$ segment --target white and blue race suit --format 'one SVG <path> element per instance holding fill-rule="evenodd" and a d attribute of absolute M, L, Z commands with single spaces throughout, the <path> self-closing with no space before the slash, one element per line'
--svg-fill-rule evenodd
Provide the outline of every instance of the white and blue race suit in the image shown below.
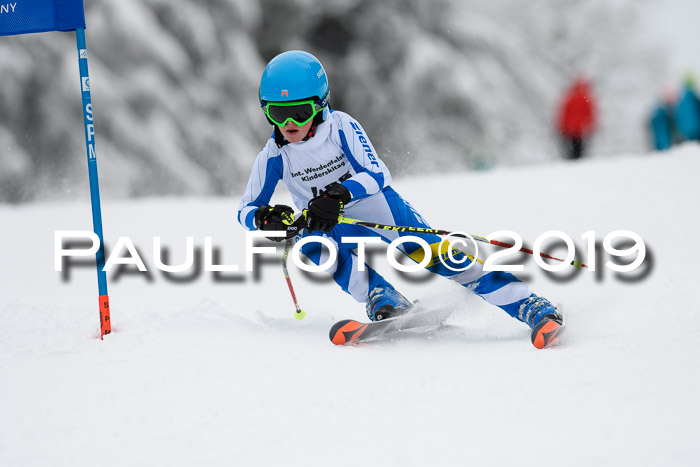
<path fill-rule="evenodd" d="M 428 224 L 413 207 L 391 188 L 391 176 L 385 164 L 377 157 L 377 153 L 361 125 L 349 115 L 340 111 L 332 111 L 326 121 L 317 126 L 314 136 L 304 141 L 278 146 L 273 136 L 258 155 L 238 210 L 238 220 L 246 229 L 255 230 L 254 215 L 257 208 L 269 203 L 278 182 L 282 180 L 299 210 L 307 209 L 308 201 L 333 182 L 341 182 L 352 195 L 351 202 L 343 206 L 346 217 L 385 224 L 429 228 Z M 485 272 L 480 261 L 464 271 L 452 271 L 444 265 L 440 258 L 455 269 L 464 269 L 473 259 L 460 252 L 454 253 L 454 259 L 463 263 L 452 263 L 444 251 L 438 251 L 441 238 L 434 235 L 421 235 L 431 246 L 433 256 L 426 267 L 429 271 L 446 277 L 468 288 L 491 304 L 498 306 L 514 317 L 523 320 L 519 313 L 520 306 L 532 293 L 528 286 L 511 274 L 503 272 Z M 341 243 L 343 237 L 380 237 L 388 243 L 401 236 L 413 234 L 346 224 L 337 224 L 330 233 L 304 231 L 302 235 L 323 235 L 335 243 L 338 253 L 336 261 L 327 269 L 337 284 L 359 302 L 366 302 L 371 289 L 387 283 L 384 278 L 367 265 L 364 271 L 359 271 L 355 243 Z M 326 262 L 328 252 L 317 242 L 310 242 L 301 248 L 301 253 L 317 265 Z M 424 260 L 425 251 L 417 243 L 405 242 L 399 248 L 416 262 Z"/>

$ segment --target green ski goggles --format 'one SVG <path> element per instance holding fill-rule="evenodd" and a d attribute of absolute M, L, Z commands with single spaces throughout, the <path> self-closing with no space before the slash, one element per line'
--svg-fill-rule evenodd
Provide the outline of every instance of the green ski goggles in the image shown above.
<path fill-rule="evenodd" d="M 281 127 L 291 120 L 298 126 L 303 126 L 313 119 L 322 108 L 317 107 L 314 100 L 308 100 L 306 101 L 285 102 L 271 103 L 267 103 L 263 108 L 266 115 L 273 123 Z"/>

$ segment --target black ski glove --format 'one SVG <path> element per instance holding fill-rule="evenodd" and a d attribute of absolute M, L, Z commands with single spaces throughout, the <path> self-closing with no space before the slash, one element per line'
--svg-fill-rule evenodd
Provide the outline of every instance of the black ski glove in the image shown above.
<path fill-rule="evenodd" d="M 265 237 L 271 240 L 279 242 L 296 236 L 303 224 L 303 217 L 295 222 L 294 217 L 294 212 L 291 207 L 284 205 L 275 205 L 274 207 L 267 205 L 263 205 L 256 210 L 254 218 L 255 226 L 259 229 L 265 231 L 282 231 L 286 232 L 286 237 Z"/>
<path fill-rule="evenodd" d="M 350 203 L 351 195 L 348 189 L 341 184 L 336 182 L 328 186 L 326 190 L 322 191 L 320 195 L 310 200 L 308 206 L 306 228 L 311 232 L 320 230 L 328 233 L 334 228 L 338 221 L 339 216 L 342 211 L 344 204 Z"/>

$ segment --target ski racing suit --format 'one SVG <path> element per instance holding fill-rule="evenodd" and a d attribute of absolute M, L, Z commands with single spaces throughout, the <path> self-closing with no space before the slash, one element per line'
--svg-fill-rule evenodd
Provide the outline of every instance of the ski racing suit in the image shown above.
<path fill-rule="evenodd" d="M 391 187 L 391 174 L 379 157 L 361 125 L 349 115 L 340 111 L 331 111 L 325 121 L 316 127 L 314 136 L 304 141 L 278 146 L 273 136 L 258 155 L 238 210 L 238 220 L 246 229 L 255 230 L 254 217 L 257 207 L 268 205 L 279 180 L 284 183 L 299 210 L 306 209 L 309 201 L 328 185 L 338 181 L 347 188 L 352 196 L 351 201 L 344 206 L 344 212 L 348 217 L 386 224 L 430 228 L 420 214 Z M 485 272 L 480 261 L 463 271 L 454 271 L 444 266 L 440 258 L 455 269 L 463 269 L 475 259 L 456 250 L 453 256 L 457 263 L 451 262 L 445 251 L 438 251 L 441 238 L 436 235 L 420 234 L 431 247 L 433 257 L 426 267 L 430 271 L 452 280 L 468 288 L 488 302 L 501 308 L 510 315 L 526 323 L 520 307 L 532 294 L 528 286 L 509 273 L 497 271 Z M 370 290 L 388 284 L 381 275 L 365 264 L 365 271 L 359 271 L 355 243 L 341 243 L 342 237 L 379 237 L 388 243 L 401 236 L 414 234 L 347 224 L 338 224 L 328 233 L 303 231 L 302 236 L 322 235 L 330 239 L 337 247 L 337 259 L 327 270 L 339 286 L 359 302 L 366 303 Z M 328 256 L 319 242 L 309 242 L 301 248 L 301 253 L 317 265 L 324 263 Z M 425 251 L 418 243 L 407 242 L 400 245 L 399 249 L 419 264 L 424 259 Z"/>

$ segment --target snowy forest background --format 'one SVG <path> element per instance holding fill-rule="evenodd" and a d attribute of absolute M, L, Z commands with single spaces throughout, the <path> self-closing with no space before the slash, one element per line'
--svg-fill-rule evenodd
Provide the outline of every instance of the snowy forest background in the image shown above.
<path fill-rule="evenodd" d="M 265 62 L 283 50 L 305 49 L 322 60 L 331 82 L 331 107 L 348 112 L 361 122 L 395 176 L 421 172 L 444 172 L 553 161 L 561 158 L 553 123 L 559 97 L 579 73 L 591 77 L 599 108 L 599 130 L 592 143 L 592 158 L 648 149 L 644 118 L 665 80 L 666 52 L 646 35 L 639 13 L 649 1 L 569 0 L 494 1 L 468 0 L 86 0 L 87 38 L 102 194 L 111 197 L 238 193 L 244 187 L 252 162 L 271 131 L 259 108 L 256 91 Z M 0 39 L 0 201 L 21 202 L 39 199 L 74 199 L 88 192 L 75 40 L 73 33 L 52 33 Z"/>

